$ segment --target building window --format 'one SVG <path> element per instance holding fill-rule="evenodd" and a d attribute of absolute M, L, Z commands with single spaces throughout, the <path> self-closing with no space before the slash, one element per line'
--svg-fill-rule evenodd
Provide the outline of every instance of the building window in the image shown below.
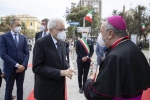
<path fill-rule="evenodd" d="M 32 22 L 30 22 L 30 26 L 32 26 Z"/>

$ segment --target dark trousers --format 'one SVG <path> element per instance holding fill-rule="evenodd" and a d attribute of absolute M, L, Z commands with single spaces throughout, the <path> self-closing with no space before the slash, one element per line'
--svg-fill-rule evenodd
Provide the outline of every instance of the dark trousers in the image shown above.
<path fill-rule="evenodd" d="M 87 79 L 88 71 L 89 73 L 90 63 L 86 63 L 82 62 L 83 63 L 77 63 L 78 69 L 78 80 L 79 88 L 84 88 L 85 83 Z M 83 81 L 83 86 L 82 84 Z M 82 79 L 83 79 L 83 80 L 82 81 Z"/>
<path fill-rule="evenodd" d="M 11 100 L 12 96 L 12 92 L 14 84 L 15 79 L 16 80 L 17 92 L 17 100 L 23 100 L 23 85 L 24 81 L 25 71 L 21 73 L 16 73 L 16 71 L 11 71 L 13 72 L 5 73 L 6 86 L 5 93 L 5 99 L 3 100 Z"/>

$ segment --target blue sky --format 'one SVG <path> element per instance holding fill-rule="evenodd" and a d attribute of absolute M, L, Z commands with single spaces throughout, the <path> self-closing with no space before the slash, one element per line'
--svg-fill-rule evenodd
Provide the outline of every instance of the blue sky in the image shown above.
<path fill-rule="evenodd" d="M 0 16 L 4 16 L 14 14 L 29 14 L 29 15 L 37 17 L 40 20 L 44 18 L 50 18 L 48 19 L 55 17 L 63 17 L 63 16 L 65 13 L 66 7 L 70 7 L 72 1 L 73 2 L 78 3 L 79 0 L 0 0 Z M 126 10 L 130 9 L 131 7 L 133 8 L 138 4 L 140 4 L 148 7 L 150 2 L 149 0 L 116 0 L 102 0 L 102 18 L 110 16 L 113 10 L 113 9 L 117 9 L 118 11 L 122 10 L 123 5 L 127 6 L 126 7 Z M 132 2 L 132 7 L 131 5 Z M 65 18 L 64 19 L 65 21 Z"/>

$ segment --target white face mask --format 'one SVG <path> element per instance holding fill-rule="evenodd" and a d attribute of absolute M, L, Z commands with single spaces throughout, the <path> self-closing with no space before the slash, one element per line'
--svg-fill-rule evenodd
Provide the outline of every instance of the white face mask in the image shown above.
<path fill-rule="evenodd" d="M 57 39 L 61 41 L 65 41 L 66 37 L 66 32 L 64 31 L 60 32 L 57 34 Z"/>
<path fill-rule="evenodd" d="M 21 29 L 21 27 L 15 27 L 14 30 L 16 33 L 20 33 Z"/>
<path fill-rule="evenodd" d="M 82 36 L 82 38 L 86 39 L 87 38 L 87 34 L 85 33 L 83 33 Z"/>
<path fill-rule="evenodd" d="M 40 28 L 41 31 L 43 31 L 47 28 L 43 25 L 41 25 Z"/>
<path fill-rule="evenodd" d="M 100 33 L 97 39 L 98 44 L 103 47 L 105 47 L 105 43 L 102 37 L 102 34 Z"/>

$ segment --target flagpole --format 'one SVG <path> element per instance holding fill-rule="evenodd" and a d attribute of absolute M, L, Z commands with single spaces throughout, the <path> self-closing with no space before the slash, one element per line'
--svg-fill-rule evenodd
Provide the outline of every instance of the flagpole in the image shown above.
<path fill-rule="evenodd" d="M 85 27 L 85 17 L 83 17 L 83 27 Z"/>
<path fill-rule="evenodd" d="M 91 37 L 91 42 L 92 40 L 92 30 L 94 29 L 92 29 L 93 17 L 93 4 L 92 7 L 92 17 L 91 28 L 91 35 L 90 33 Z"/>
<path fill-rule="evenodd" d="M 91 42 L 92 40 L 92 21 L 91 24 L 91 35 L 90 33 L 91 37 Z"/>

